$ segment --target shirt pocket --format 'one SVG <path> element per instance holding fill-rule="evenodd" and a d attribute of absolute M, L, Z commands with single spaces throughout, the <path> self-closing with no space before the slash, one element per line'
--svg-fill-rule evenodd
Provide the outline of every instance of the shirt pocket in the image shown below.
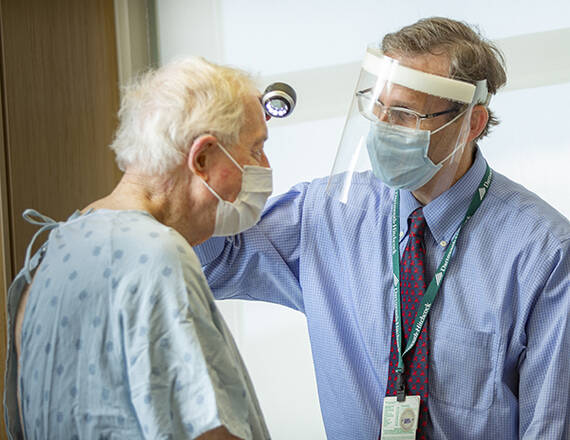
<path fill-rule="evenodd" d="M 430 335 L 431 347 L 429 377 L 429 396 L 440 402 L 454 406 L 469 409 L 486 410 L 492 405 L 495 391 L 496 352 L 493 333 L 478 331 L 466 328 L 447 325 L 438 325 Z"/>

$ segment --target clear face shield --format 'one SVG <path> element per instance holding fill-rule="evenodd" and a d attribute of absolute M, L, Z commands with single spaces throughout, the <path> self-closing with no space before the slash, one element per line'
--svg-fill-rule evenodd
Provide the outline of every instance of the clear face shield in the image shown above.
<path fill-rule="evenodd" d="M 488 96 L 485 79 L 477 85 L 427 73 L 404 66 L 399 61 L 386 56 L 376 49 L 369 48 L 366 54 L 327 188 L 327 193 L 345 203 L 358 203 L 359 188 L 363 185 L 378 185 L 378 178 L 392 188 L 414 191 L 421 188 L 437 191 L 450 186 L 456 174 L 460 159 L 468 138 L 472 107 L 478 103 L 487 104 Z"/>

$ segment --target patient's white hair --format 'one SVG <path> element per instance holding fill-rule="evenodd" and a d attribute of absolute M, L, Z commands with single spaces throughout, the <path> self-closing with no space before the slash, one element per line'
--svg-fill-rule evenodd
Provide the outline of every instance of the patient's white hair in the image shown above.
<path fill-rule="evenodd" d="M 240 132 L 245 120 L 245 106 L 244 97 L 258 93 L 249 74 L 236 69 L 217 65 L 200 58 L 195 57 L 173 62 L 165 66 L 147 73 L 125 88 L 119 113 L 119 126 L 110 147 L 115 153 L 118 166 L 123 171 L 130 167 L 135 167 L 140 172 L 151 175 L 165 174 L 183 162 L 194 139 L 203 134 L 211 134 L 217 137 L 218 141 L 229 148 L 238 142 Z"/>

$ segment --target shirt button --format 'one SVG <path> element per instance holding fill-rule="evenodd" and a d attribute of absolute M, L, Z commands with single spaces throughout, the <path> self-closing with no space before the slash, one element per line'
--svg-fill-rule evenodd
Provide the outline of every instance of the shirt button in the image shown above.
<path fill-rule="evenodd" d="M 404 236 L 404 232 L 402 231 L 400 231 L 399 237 L 402 238 Z"/>
<path fill-rule="evenodd" d="M 447 243 L 446 241 L 441 241 L 440 244 L 440 246 L 445 247 L 446 247 Z"/>

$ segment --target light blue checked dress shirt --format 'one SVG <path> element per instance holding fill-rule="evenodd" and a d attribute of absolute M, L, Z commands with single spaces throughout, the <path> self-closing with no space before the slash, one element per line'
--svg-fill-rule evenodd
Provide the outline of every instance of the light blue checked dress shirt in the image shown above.
<path fill-rule="evenodd" d="M 97 210 L 83 215 L 75 214 L 65 222 L 57 223 L 36 213 L 41 230 L 51 230 L 48 241 L 21 271 L 9 290 L 9 335 L 13 336 L 15 316 L 20 297 L 27 285 L 25 277 L 38 265 L 26 305 L 22 331 L 20 374 L 18 378 L 14 347 L 10 340 L 5 396 L 5 416 L 11 438 L 72 440 L 89 439 L 192 439 L 222 424 L 239 438 L 254 439 L 269 438 L 251 382 L 231 336 L 215 304 L 195 253 L 180 234 L 155 220 L 150 214 L 140 211 Z M 20 426 L 16 393 L 19 380 L 24 426 Z"/>
<path fill-rule="evenodd" d="M 489 193 L 476 213 L 464 226 L 444 281 L 430 312 L 429 412 L 431 419 L 426 435 L 432 439 L 569 439 L 570 433 L 570 225 L 568 220 L 532 193 L 496 172 Z M 393 192 L 368 172 L 354 179 L 348 205 L 326 195 L 327 178 L 297 185 L 287 193 L 270 200 L 259 224 L 241 235 L 225 239 L 211 239 L 196 249 L 216 298 L 239 298 L 274 302 L 304 312 L 308 323 L 322 415 L 329 440 L 378 439 L 388 371 L 393 312 L 391 250 L 391 211 Z M 485 161 L 478 150 L 473 166 L 453 187 L 424 207 L 428 228 L 426 232 L 426 279 L 431 279 L 445 249 L 464 216 L 472 196 L 485 171 Z M 408 239 L 407 217 L 419 204 L 411 193 L 402 190 L 400 248 L 402 253 Z"/>

